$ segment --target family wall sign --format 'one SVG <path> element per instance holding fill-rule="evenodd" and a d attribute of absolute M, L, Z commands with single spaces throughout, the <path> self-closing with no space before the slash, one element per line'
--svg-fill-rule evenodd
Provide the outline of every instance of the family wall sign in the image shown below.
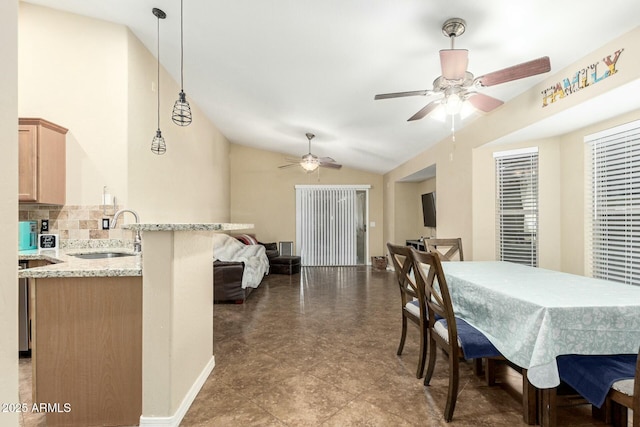
<path fill-rule="evenodd" d="M 570 77 L 568 77 L 546 89 L 541 92 L 542 96 L 542 107 L 546 107 L 550 104 L 595 84 L 617 73 L 616 64 L 620 56 L 624 49 L 619 49 L 611 55 L 607 56 L 600 61 L 591 64 L 577 71 Z"/>

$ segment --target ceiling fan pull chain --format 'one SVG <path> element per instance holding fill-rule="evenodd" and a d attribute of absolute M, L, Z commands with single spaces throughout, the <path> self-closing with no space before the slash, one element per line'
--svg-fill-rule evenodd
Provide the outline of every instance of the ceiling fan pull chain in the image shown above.
<path fill-rule="evenodd" d="M 452 141 L 455 142 L 455 115 L 451 115 L 451 127 L 452 137 Z"/>

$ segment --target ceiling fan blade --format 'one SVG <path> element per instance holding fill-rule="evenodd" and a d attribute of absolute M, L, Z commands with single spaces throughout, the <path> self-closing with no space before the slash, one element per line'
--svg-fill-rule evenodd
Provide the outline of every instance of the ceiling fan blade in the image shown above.
<path fill-rule="evenodd" d="M 484 112 L 489 112 L 503 104 L 503 101 L 500 100 L 481 93 L 477 93 L 468 98 L 468 101 L 477 109 Z"/>
<path fill-rule="evenodd" d="M 440 51 L 440 58 L 442 75 L 445 79 L 452 80 L 459 80 L 464 79 L 468 64 L 468 50 L 464 49 L 444 49 Z"/>
<path fill-rule="evenodd" d="M 434 101 L 428 104 L 408 119 L 408 121 L 412 121 L 416 120 L 421 119 L 430 113 L 440 105 L 438 102 Z"/>
<path fill-rule="evenodd" d="M 328 163 L 335 162 L 335 160 L 333 158 L 329 157 L 319 157 L 318 160 L 322 163 Z"/>
<path fill-rule="evenodd" d="M 298 166 L 300 165 L 299 161 L 298 163 L 293 163 L 285 165 L 279 166 L 277 167 L 280 169 L 290 168 L 291 167 Z"/>
<path fill-rule="evenodd" d="M 320 162 L 319 166 L 321 167 L 337 169 L 339 169 L 343 166 L 340 164 L 338 164 L 334 162 Z"/>
<path fill-rule="evenodd" d="M 375 95 L 374 99 L 376 100 L 394 98 L 400 97 L 417 96 L 424 96 L 428 95 L 433 92 L 430 90 L 417 90 L 419 91 L 414 91 L 402 92 L 382 94 Z"/>
<path fill-rule="evenodd" d="M 301 159 L 301 158 L 297 157 L 299 158 L 293 157 L 288 156 L 284 158 L 286 162 L 296 163 L 300 163 Z"/>
<path fill-rule="evenodd" d="M 550 71 L 550 62 L 549 57 L 545 56 L 537 59 L 499 70 L 477 78 L 476 81 L 486 87 L 495 85 L 543 73 Z"/>

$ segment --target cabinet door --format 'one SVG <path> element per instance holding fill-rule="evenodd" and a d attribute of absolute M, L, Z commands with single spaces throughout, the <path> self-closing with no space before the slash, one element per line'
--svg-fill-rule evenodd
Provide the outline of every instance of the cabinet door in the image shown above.
<path fill-rule="evenodd" d="M 31 125 L 19 125 L 19 202 L 33 202 L 37 201 L 37 159 L 37 126 Z"/>
<path fill-rule="evenodd" d="M 38 130 L 38 201 L 40 203 L 59 205 L 65 205 L 65 200 L 66 170 L 65 135 L 56 129 L 52 129 L 48 126 L 41 125 Z"/>

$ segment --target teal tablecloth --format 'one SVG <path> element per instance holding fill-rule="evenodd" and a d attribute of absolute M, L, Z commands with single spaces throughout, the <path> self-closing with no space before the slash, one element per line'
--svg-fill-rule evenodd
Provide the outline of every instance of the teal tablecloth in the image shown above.
<path fill-rule="evenodd" d="M 538 388 L 551 388 L 560 384 L 555 357 L 562 354 L 637 354 L 640 343 L 640 286 L 629 285 L 505 262 L 444 262 L 443 266 L 456 314 L 486 334 L 489 339 L 506 358 L 520 367 L 527 368 L 529 381 Z"/>

